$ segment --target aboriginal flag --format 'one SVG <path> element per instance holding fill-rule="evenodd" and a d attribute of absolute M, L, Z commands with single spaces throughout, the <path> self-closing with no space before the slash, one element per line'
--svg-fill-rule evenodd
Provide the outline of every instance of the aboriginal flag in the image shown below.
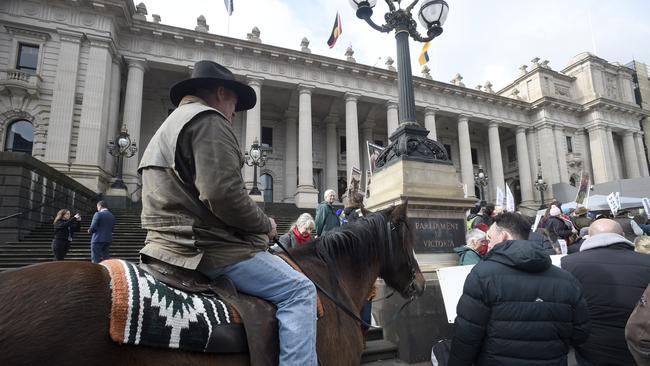
<path fill-rule="evenodd" d="M 340 16 L 338 12 L 337 11 L 335 22 L 332 31 L 331 35 L 327 42 L 329 48 L 333 48 L 337 40 L 342 32 L 342 28 Z"/>

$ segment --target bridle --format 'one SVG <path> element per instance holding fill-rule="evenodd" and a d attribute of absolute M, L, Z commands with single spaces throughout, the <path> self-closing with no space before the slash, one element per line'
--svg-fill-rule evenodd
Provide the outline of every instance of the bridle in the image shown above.
<path fill-rule="evenodd" d="M 409 282 L 404 291 L 401 291 L 408 295 L 412 302 L 417 292 L 416 273 L 415 267 L 413 264 L 412 256 L 407 253 L 405 253 L 407 260 L 407 264 L 410 270 L 410 277 Z M 389 221 L 386 225 L 386 232 L 388 239 L 388 254 L 384 260 L 388 260 L 393 252 L 393 233 L 398 231 L 399 227 L 401 223 L 396 225 Z M 404 237 L 405 233 L 402 231 L 402 242 L 404 242 Z"/>
<path fill-rule="evenodd" d="M 409 296 L 409 300 L 403 304 L 390 320 L 386 321 L 383 326 L 390 324 L 396 320 L 403 309 L 411 303 L 415 298 L 415 293 L 417 293 L 416 285 L 416 273 L 411 256 L 406 255 L 408 265 L 411 271 L 410 275 L 410 279 L 405 291 L 399 291 L 405 293 Z M 341 303 L 338 299 L 314 280 L 310 279 L 317 289 L 330 300 L 340 309 L 345 313 L 364 326 L 370 328 L 380 328 L 367 323 L 356 314 L 355 311 L 349 309 L 346 305 Z M 391 221 L 387 222 L 386 231 L 388 238 L 388 247 L 389 251 L 384 260 L 388 260 L 388 258 L 393 251 L 393 233 L 398 230 L 400 224 L 394 225 Z M 297 260 L 291 255 L 280 241 L 276 238 L 273 242 L 280 247 L 291 261 L 306 275 L 306 273 Z M 393 295 L 391 294 L 383 299 L 385 299 Z"/>

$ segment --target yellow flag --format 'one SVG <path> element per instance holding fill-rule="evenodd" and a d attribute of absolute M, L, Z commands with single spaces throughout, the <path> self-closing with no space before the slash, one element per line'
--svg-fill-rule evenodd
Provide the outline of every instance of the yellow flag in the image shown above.
<path fill-rule="evenodd" d="M 423 46 L 419 57 L 419 61 L 420 65 L 422 65 L 426 64 L 429 60 L 428 50 L 430 46 L 430 42 L 426 42 Z"/>

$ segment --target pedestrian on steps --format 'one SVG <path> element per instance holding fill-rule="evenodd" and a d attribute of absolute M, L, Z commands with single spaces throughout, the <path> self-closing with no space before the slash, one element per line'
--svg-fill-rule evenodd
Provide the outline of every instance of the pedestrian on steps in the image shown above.
<path fill-rule="evenodd" d="M 105 201 L 99 201 L 96 206 L 97 211 L 94 215 L 90 226 L 87 232 L 92 234 L 91 241 L 91 259 L 92 263 L 99 263 L 102 261 L 110 258 L 110 247 L 112 243 L 112 234 L 115 222 L 115 216 L 109 211 Z"/>
<path fill-rule="evenodd" d="M 65 256 L 69 250 L 73 237 L 73 233 L 79 231 L 81 217 L 78 213 L 71 217 L 71 212 L 65 208 L 58 211 L 58 212 L 53 222 L 54 230 L 54 238 L 52 242 L 52 249 L 54 256 L 54 260 L 58 261 L 60 260 L 64 260 Z"/>

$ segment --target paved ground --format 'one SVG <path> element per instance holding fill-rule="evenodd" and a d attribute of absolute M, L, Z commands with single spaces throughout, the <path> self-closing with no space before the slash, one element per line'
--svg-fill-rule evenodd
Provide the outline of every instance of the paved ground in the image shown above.
<path fill-rule="evenodd" d="M 377 361 L 364 364 L 364 365 L 379 366 L 430 366 L 433 364 L 429 361 L 410 364 L 403 362 L 400 360 L 386 360 L 384 361 Z M 569 354 L 568 366 L 577 366 L 577 362 L 575 360 L 573 348 Z"/>

